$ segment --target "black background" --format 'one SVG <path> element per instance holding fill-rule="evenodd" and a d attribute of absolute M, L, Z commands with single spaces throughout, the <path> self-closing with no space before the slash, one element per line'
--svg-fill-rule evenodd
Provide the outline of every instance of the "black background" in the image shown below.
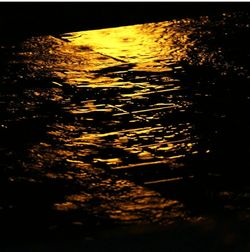
<path fill-rule="evenodd" d="M 102 28 L 148 22 L 169 20 L 175 18 L 190 17 L 215 14 L 223 11 L 244 10 L 249 8 L 249 4 L 241 2 L 190 2 L 113 2 L 27 2 L 0 2 L 0 30 L 2 37 L 6 36 L 15 38 L 38 34 L 58 33 Z"/>

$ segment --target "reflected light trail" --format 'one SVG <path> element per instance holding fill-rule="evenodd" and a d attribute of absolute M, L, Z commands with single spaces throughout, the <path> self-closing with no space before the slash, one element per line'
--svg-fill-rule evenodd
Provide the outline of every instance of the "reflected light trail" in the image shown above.
<path fill-rule="evenodd" d="M 54 201 L 53 210 L 61 212 L 68 212 L 80 210 L 116 221 L 131 223 L 136 222 L 169 222 L 186 214 L 182 203 L 172 198 L 164 198 L 158 193 L 143 186 L 151 184 L 155 181 L 173 181 L 174 177 L 180 178 L 184 168 L 185 159 L 197 153 L 197 138 L 194 134 L 192 122 L 190 120 L 190 112 L 192 101 L 185 91 L 185 83 L 178 78 L 184 71 L 180 62 L 189 58 L 190 49 L 194 49 L 195 41 L 190 38 L 195 29 L 195 21 L 187 19 L 180 21 L 170 21 L 64 34 L 59 39 L 51 36 L 32 38 L 24 42 L 22 50 L 16 55 L 20 58 L 15 60 L 11 64 L 23 64 L 27 66 L 27 78 L 48 80 L 48 92 L 41 89 L 27 91 L 27 95 L 42 104 L 41 100 L 53 101 L 55 118 L 46 128 L 46 139 L 29 147 L 30 163 L 25 166 L 27 171 L 35 171 L 47 180 L 69 185 L 63 201 Z M 121 179 L 120 174 L 128 178 Z"/>

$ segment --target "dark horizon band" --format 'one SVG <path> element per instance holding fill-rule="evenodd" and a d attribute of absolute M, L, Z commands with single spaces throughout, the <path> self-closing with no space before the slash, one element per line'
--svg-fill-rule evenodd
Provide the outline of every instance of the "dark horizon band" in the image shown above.
<path fill-rule="evenodd" d="M 16 38 L 32 35 L 61 33 L 94 29 L 136 24 L 141 23 L 154 22 L 189 17 L 193 17 L 205 15 L 215 15 L 222 12 L 231 11 L 238 11 L 250 9 L 250 4 L 247 2 L 0 2 L 0 27 L 1 37 Z"/>

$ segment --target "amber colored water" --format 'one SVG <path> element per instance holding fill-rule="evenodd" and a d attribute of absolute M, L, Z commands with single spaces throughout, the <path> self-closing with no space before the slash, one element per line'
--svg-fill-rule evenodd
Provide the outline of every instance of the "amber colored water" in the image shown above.
<path fill-rule="evenodd" d="M 225 13 L 215 17 L 204 16 L 196 19 L 185 19 L 63 34 L 57 37 L 49 36 L 31 37 L 19 45 L 1 48 L 4 57 L 0 88 L 0 112 L 1 193 L 0 216 L 5 228 L 21 230 L 23 226 L 53 231 L 71 228 L 84 230 L 96 226 L 143 224 L 197 223 L 222 213 L 244 211 L 244 219 L 249 215 L 249 187 L 245 176 L 247 172 L 249 149 L 244 147 L 249 141 L 247 117 L 250 103 L 249 74 L 249 40 L 246 36 L 249 32 L 249 22 L 245 13 Z"/>

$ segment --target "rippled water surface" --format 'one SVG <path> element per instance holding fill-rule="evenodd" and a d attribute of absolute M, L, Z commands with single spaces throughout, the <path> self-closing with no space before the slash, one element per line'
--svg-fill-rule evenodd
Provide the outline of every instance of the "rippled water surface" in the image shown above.
<path fill-rule="evenodd" d="M 247 158 L 250 149 L 243 147 L 244 142 L 249 140 L 247 118 L 250 98 L 249 81 L 249 53 L 248 43 L 249 23 L 247 13 L 226 14 L 215 17 L 202 17 L 195 19 L 186 19 L 64 34 L 60 36 L 49 36 L 31 37 L 18 46 L 2 47 L 1 52 L 5 58 L 1 78 L 0 95 L 1 111 L 0 132 L 1 174 L 2 186 L 0 212 L 2 221 L 9 227 L 21 225 L 28 220 L 29 225 L 41 226 L 52 230 L 66 226 L 80 226 L 112 224 L 147 223 L 159 223 L 166 224 L 181 221 L 195 222 L 206 218 L 207 211 L 240 209 L 248 214 L 250 193 L 247 184 L 232 180 L 236 170 L 238 175 L 244 174 L 250 164 Z M 202 204 L 207 204 L 201 211 Z"/>

